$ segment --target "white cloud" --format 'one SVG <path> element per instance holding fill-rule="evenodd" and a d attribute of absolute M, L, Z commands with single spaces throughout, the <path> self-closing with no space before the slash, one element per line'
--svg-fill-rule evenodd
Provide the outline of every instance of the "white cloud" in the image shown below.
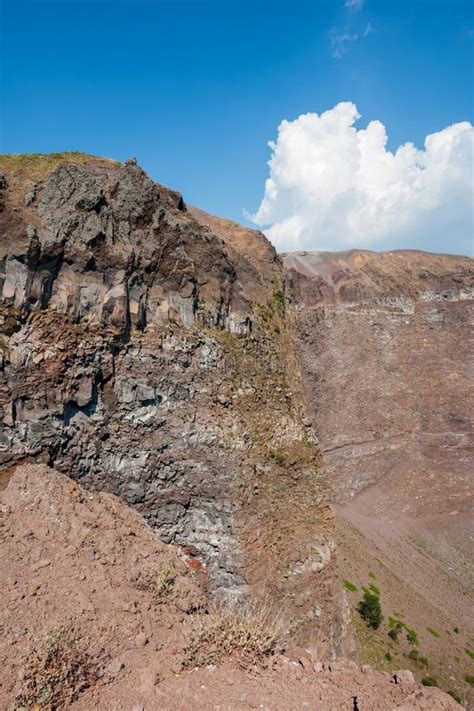
<path fill-rule="evenodd" d="M 363 6 L 364 0 L 346 0 L 345 5 L 345 7 L 359 9 Z"/>
<path fill-rule="evenodd" d="M 252 219 L 257 225 L 267 227 L 265 233 L 280 251 L 410 247 L 446 251 L 469 251 L 473 232 L 473 180 L 474 128 L 469 122 L 457 123 L 426 137 L 423 149 L 419 150 L 411 143 L 402 144 L 394 153 L 387 150 L 387 137 L 384 125 L 379 121 L 371 121 L 365 129 L 357 129 L 353 126 L 360 117 L 355 104 L 343 101 L 321 115 L 314 113 L 303 114 L 293 121 L 281 121 L 277 141 L 268 143 L 272 151 L 263 200 Z"/>
<path fill-rule="evenodd" d="M 338 59 L 346 54 L 349 48 L 350 43 L 366 37 L 373 32 L 372 24 L 368 23 L 364 31 L 357 33 L 350 33 L 338 34 L 334 31 L 331 31 L 330 35 L 332 56 Z"/>
<path fill-rule="evenodd" d="M 360 36 L 358 33 L 349 33 L 339 34 L 331 33 L 330 40 L 331 38 L 331 53 L 333 57 L 339 59 L 347 53 L 350 44 L 358 40 Z"/>

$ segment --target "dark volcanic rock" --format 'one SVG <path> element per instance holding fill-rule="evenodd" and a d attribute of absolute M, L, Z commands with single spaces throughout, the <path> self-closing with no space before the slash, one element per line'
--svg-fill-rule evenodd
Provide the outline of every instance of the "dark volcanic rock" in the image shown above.
<path fill-rule="evenodd" d="M 3 301 L 25 311 L 49 306 L 63 311 L 76 320 L 86 316 L 91 323 L 114 324 L 126 331 L 132 323 L 142 328 L 149 323 L 160 325 L 173 320 L 188 327 L 198 321 L 201 325 L 223 326 L 234 332 L 246 332 L 249 305 L 234 267 L 218 237 L 202 227 L 188 215 L 180 195 L 152 182 L 138 165 L 128 163 L 124 166 L 94 164 L 80 165 L 66 163 L 58 167 L 46 179 L 34 214 L 22 214 L 22 235 L 2 245 L 4 268 Z M 9 229 L 9 215 L 4 215 L 0 228 L 6 236 Z"/>
<path fill-rule="evenodd" d="M 262 234 L 238 229 L 186 208 L 180 195 L 151 181 L 133 161 L 126 164 L 76 156 L 2 157 L 0 167 L 6 173 L 5 208 L 0 215 L 2 354 L 1 392 L 2 422 L 0 461 L 5 473 L 22 460 L 44 461 L 91 488 L 114 492 L 140 511 L 165 541 L 177 544 L 207 570 L 212 589 L 236 596 L 267 596 L 278 605 L 285 599 L 288 613 L 295 620 L 295 637 L 318 645 L 324 655 L 338 645 L 337 614 L 332 598 L 333 572 L 333 520 L 328 505 L 328 488 L 319 470 L 319 452 L 313 430 L 306 424 L 291 336 L 286 324 L 280 261 Z M 34 181 L 34 199 L 24 199 Z"/>

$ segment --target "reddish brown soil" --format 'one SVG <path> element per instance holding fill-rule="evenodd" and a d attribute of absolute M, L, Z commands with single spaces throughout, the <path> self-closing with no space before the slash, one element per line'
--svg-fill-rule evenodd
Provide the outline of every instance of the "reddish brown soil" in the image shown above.
<path fill-rule="evenodd" d="M 401 673 L 396 684 L 392 676 L 342 660 L 322 666 L 308 651 L 294 649 L 274 658 L 267 669 L 243 670 L 231 662 L 222 666 L 182 672 L 183 648 L 187 630 L 197 608 L 205 602 L 205 575 L 193 573 L 181 554 L 162 543 L 137 514 L 112 495 L 91 494 L 67 478 L 41 465 L 27 465 L 17 468 L 1 493 L 0 562 L 2 573 L 0 656 L 0 709 L 9 707 L 27 652 L 58 624 L 71 624 L 101 662 L 101 674 L 96 685 L 86 691 L 69 707 L 83 711 L 98 709 L 122 711 L 209 710 L 218 711 L 257 708 L 282 711 L 307 708 L 322 711 L 377 711 L 423 709 L 430 711 L 459 708 L 455 702 L 439 690 L 422 688 Z M 137 586 L 136 577 L 149 571 L 161 570 L 165 565 L 172 569 L 176 579 L 171 594 L 161 605 L 153 601 L 151 593 Z"/>

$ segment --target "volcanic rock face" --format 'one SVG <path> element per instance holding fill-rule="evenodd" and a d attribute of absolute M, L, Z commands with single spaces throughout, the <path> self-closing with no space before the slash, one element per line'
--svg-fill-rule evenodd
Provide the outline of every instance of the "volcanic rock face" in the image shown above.
<path fill-rule="evenodd" d="M 121 167 L 109 162 L 97 161 L 89 165 L 62 164 L 48 177 L 39 195 L 31 198 L 31 188 L 27 189 L 25 202 L 31 209 L 20 215 L 5 213 L 1 231 L 11 239 L 2 245 L 2 257 L 5 261 L 3 300 L 21 309 L 57 308 L 76 321 L 86 316 L 89 322 L 116 325 L 125 332 L 132 324 L 143 330 L 147 324 L 161 325 L 174 321 L 188 327 L 196 322 L 213 327 L 224 326 L 232 332 L 246 332 L 249 306 L 233 265 L 219 239 L 190 218 L 180 195 L 152 182 L 133 161 Z"/>
<path fill-rule="evenodd" d="M 1 391 L 2 399 L 1 467 L 7 472 L 23 459 L 49 463 L 88 487 L 116 493 L 142 513 L 165 542 L 181 545 L 207 569 L 212 590 L 238 597 L 265 595 L 284 607 L 295 623 L 295 638 L 307 640 L 329 655 L 337 647 L 339 635 L 333 592 L 333 520 L 328 504 L 328 488 L 319 470 L 319 453 L 313 430 L 305 418 L 291 336 L 287 327 L 280 261 L 262 234 L 232 227 L 199 211 L 188 211 L 180 195 L 152 182 L 133 161 L 123 165 L 78 155 L 45 157 L 5 157 L 0 160 L 2 207 L 0 213 L 2 353 Z"/>
<path fill-rule="evenodd" d="M 370 584 L 369 572 L 376 576 L 385 618 L 403 613 L 406 624 L 419 631 L 420 647 L 448 684 L 455 677 L 462 696 L 470 690 L 463 677 L 470 673 L 465 649 L 473 632 L 471 615 L 473 572 L 472 560 L 473 372 L 474 263 L 470 258 L 405 251 L 382 254 L 354 251 L 345 253 L 300 253 L 285 255 L 289 303 L 298 343 L 298 357 L 306 386 L 307 402 L 320 441 L 325 465 L 334 484 L 334 499 L 341 535 L 338 555 L 344 576 L 361 588 Z M 388 651 L 395 656 L 397 648 L 388 650 L 386 633 L 380 636 L 380 658 Z M 429 630 L 434 627 L 445 631 L 437 639 Z M 460 659 L 454 667 L 450 659 Z M 454 636 L 445 630 L 457 630 Z"/>
<path fill-rule="evenodd" d="M 331 473 L 336 501 L 345 502 L 390 473 L 391 481 L 403 476 L 404 488 L 411 487 L 413 495 L 423 485 L 431 490 L 429 509 L 436 509 L 434 484 L 449 469 L 452 481 L 443 480 L 442 493 L 453 497 L 452 504 L 462 509 L 466 505 L 467 457 L 472 440 L 472 396 L 472 328 L 474 289 L 474 263 L 467 257 L 454 257 L 413 252 L 371 253 L 354 251 L 347 253 L 288 254 L 285 258 L 298 332 L 301 360 L 326 464 Z M 418 510 L 414 496 L 410 511 Z M 425 498 L 422 503 L 425 514 L 428 502 Z"/>

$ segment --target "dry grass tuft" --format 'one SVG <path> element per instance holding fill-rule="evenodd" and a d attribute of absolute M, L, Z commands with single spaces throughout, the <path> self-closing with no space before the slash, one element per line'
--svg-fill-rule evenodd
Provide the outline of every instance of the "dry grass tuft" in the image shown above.
<path fill-rule="evenodd" d="M 136 580 L 137 585 L 139 589 L 151 592 L 154 604 L 161 604 L 170 598 L 174 588 L 176 576 L 169 566 L 166 565 L 158 570 L 141 573 Z"/>
<path fill-rule="evenodd" d="M 52 711 L 65 708 L 77 698 L 81 692 L 98 679 L 98 666 L 90 652 L 69 626 L 59 626 L 49 632 L 43 644 L 33 649 L 26 660 L 20 683 L 20 689 L 14 700 L 13 711 L 33 708 L 39 711 Z"/>
<path fill-rule="evenodd" d="M 185 668 L 204 666 L 210 664 L 220 664 L 231 657 L 245 668 L 255 665 L 264 665 L 270 657 L 280 650 L 284 636 L 281 616 L 274 613 L 266 603 L 256 607 L 239 607 L 228 605 L 219 607 L 196 619 L 185 641 Z"/>

